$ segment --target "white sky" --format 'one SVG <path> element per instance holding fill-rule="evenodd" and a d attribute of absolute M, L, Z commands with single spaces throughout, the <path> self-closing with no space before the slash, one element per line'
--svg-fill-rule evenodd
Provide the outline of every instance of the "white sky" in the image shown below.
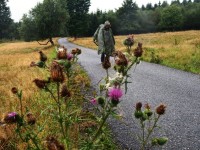
<path fill-rule="evenodd" d="M 11 14 L 11 18 L 16 22 L 17 22 L 22 18 L 23 14 L 27 13 L 33 8 L 37 5 L 38 2 L 43 2 L 43 0 L 9 0 L 8 5 L 10 8 Z M 103 11 L 111 10 L 115 10 L 117 8 L 121 7 L 124 0 L 89 0 L 91 1 L 90 12 L 94 12 L 98 9 L 97 8 Z M 159 2 L 159 0 L 133 0 L 133 2 L 136 2 L 140 8 L 142 5 L 142 4 L 146 5 L 146 4 L 151 2 L 154 6 L 154 4 Z M 167 0 L 169 4 L 171 1 L 171 0 Z M 160 0 L 162 4 L 162 2 L 165 0 Z"/>

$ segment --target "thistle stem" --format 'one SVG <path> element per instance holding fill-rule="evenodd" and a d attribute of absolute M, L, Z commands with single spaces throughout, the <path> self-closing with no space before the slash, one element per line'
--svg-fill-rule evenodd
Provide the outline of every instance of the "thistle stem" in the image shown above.
<path fill-rule="evenodd" d="M 148 140 L 154 129 L 155 128 L 158 121 L 160 117 L 160 115 L 158 115 L 157 119 L 156 117 L 154 123 L 151 129 L 149 130 L 148 131 L 147 137 L 146 138 L 143 142 L 143 147 L 144 149 L 146 145 L 148 141 Z"/>
<path fill-rule="evenodd" d="M 111 108 L 110 108 L 105 116 L 103 117 L 102 122 L 95 135 L 92 141 L 95 142 L 96 139 L 99 135 L 102 129 L 102 128 L 104 125 L 108 117 L 109 117 Z"/>
<path fill-rule="evenodd" d="M 61 111 L 60 97 L 60 84 L 61 83 L 57 82 L 57 103 L 59 115 L 60 119 L 59 120 L 60 125 L 62 134 L 63 134 L 63 137 L 66 138 L 65 133 L 65 131 L 63 125 L 63 119 Z"/>

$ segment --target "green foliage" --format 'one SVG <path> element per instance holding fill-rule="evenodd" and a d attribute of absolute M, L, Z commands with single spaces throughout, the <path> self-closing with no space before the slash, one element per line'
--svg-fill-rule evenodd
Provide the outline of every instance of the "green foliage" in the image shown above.
<path fill-rule="evenodd" d="M 32 41 L 37 39 L 38 31 L 36 25 L 36 23 L 31 15 L 30 16 L 24 15 L 22 19 L 22 22 L 19 28 L 20 37 L 24 40 L 27 41 Z"/>
<path fill-rule="evenodd" d="M 88 27 L 88 13 L 90 4 L 90 0 L 68 0 L 67 3 L 67 8 L 70 16 L 69 23 L 67 25 L 68 31 L 70 35 L 75 37 L 79 36 L 83 36 L 86 32 Z"/>
<path fill-rule="evenodd" d="M 183 27 L 186 29 L 192 29 L 190 28 L 196 29 L 200 29 L 200 21 L 199 23 L 200 17 L 200 3 L 192 3 L 194 4 L 189 4 L 185 7 L 184 8 L 184 18 Z"/>
<path fill-rule="evenodd" d="M 183 21 L 183 16 L 181 12 L 181 8 L 179 6 L 175 5 L 170 5 L 172 6 L 167 7 L 162 10 L 161 15 L 159 26 L 161 29 L 168 30 L 173 31 L 171 30 L 181 29 Z"/>
<path fill-rule="evenodd" d="M 10 17 L 10 11 L 9 7 L 8 7 L 6 2 L 8 1 L 6 0 L 0 0 L 0 39 L 6 38 L 10 37 L 8 36 L 9 34 L 9 28 L 12 22 L 11 18 Z"/>
<path fill-rule="evenodd" d="M 116 14 L 117 18 L 121 18 L 117 21 L 118 26 L 117 27 L 117 31 L 119 34 L 123 32 L 124 33 L 128 34 L 128 33 L 136 31 L 139 27 L 139 25 L 137 21 L 137 13 L 138 7 L 136 3 L 131 0 L 125 0 L 122 5 L 123 6 L 119 8 L 116 12 Z"/>
<path fill-rule="evenodd" d="M 60 36 L 67 36 L 68 34 L 75 37 L 86 36 L 92 36 L 99 25 L 103 23 L 107 20 L 111 21 L 112 26 L 112 30 L 115 35 L 151 32 L 164 31 L 172 31 L 183 30 L 200 29 L 200 5 L 199 0 L 184 0 L 181 2 L 178 0 L 173 1 L 169 5 L 166 0 L 157 4 L 148 3 L 145 7 L 144 4 L 140 9 L 137 5 L 133 0 L 124 0 L 122 6 L 115 10 L 104 11 L 97 9 L 96 12 L 88 13 L 90 5 L 90 0 L 45 0 L 41 3 L 36 6 L 29 14 L 24 16 L 19 24 L 14 24 L 10 18 L 10 11 L 6 4 L 6 0 L 1 0 L 0 29 L 0 39 L 4 38 L 9 39 L 15 39 L 19 38 L 18 29 L 19 28 L 21 38 L 27 41 L 37 40 L 44 39 Z"/>
<path fill-rule="evenodd" d="M 36 25 L 38 32 L 38 38 L 41 39 L 51 38 L 54 37 L 64 34 L 65 30 L 65 26 L 67 21 L 69 17 L 66 10 L 61 6 L 61 4 L 54 0 L 44 0 L 44 2 L 39 4 L 33 9 L 31 13 L 36 24 Z"/>

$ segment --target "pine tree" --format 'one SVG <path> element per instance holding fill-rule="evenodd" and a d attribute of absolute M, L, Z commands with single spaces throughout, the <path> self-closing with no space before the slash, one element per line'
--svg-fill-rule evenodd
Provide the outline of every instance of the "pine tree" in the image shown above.
<path fill-rule="evenodd" d="M 10 17 L 10 10 L 8 6 L 7 5 L 8 0 L 0 0 L 0 39 L 7 38 L 9 37 L 9 28 L 12 22 L 12 19 Z"/>

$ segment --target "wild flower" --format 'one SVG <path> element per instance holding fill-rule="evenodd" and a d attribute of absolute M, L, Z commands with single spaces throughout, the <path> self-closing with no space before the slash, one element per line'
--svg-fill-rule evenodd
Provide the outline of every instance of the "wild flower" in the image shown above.
<path fill-rule="evenodd" d="M 41 51 L 39 51 L 40 57 L 40 61 L 46 62 L 47 60 L 47 56 Z"/>
<path fill-rule="evenodd" d="M 139 111 L 140 111 L 142 107 L 142 103 L 141 102 L 137 102 L 139 103 L 136 103 L 136 110 Z"/>
<path fill-rule="evenodd" d="M 49 80 L 41 80 L 36 78 L 36 79 L 33 80 L 33 81 L 38 88 L 43 89 L 45 88 L 50 81 L 50 77 Z"/>
<path fill-rule="evenodd" d="M 67 53 L 67 60 L 69 60 L 70 61 L 73 57 L 73 55 L 69 53 Z"/>
<path fill-rule="evenodd" d="M 30 67 L 34 67 L 38 65 L 33 61 L 30 63 Z"/>
<path fill-rule="evenodd" d="M 162 104 L 160 104 L 156 109 L 156 113 L 159 115 L 163 115 L 165 113 L 166 109 L 166 105 Z"/>
<path fill-rule="evenodd" d="M 51 71 L 50 69 L 51 75 L 51 79 L 55 82 L 61 82 L 62 83 L 65 79 L 63 72 L 63 68 L 55 61 L 54 61 L 51 66 Z"/>
<path fill-rule="evenodd" d="M 65 84 L 62 86 L 61 93 L 60 92 L 61 96 L 62 97 L 70 97 L 71 96 L 70 92 Z"/>
<path fill-rule="evenodd" d="M 110 62 L 109 57 L 105 57 L 105 58 L 102 64 L 102 67 L 107 70 L 107 69 L 111 67 L 111 63 Z"/>
<path fill-rule="evenodd" d="M 119 101 L 119 98 L 121 98 L 123 94 L 121 89 L 119 88 L 117 88 L 113 87 L 109 89 L 108 92 L 108 96 L 109 96 L 111 100 Z"/>
<path fill-rule="evenodd" d="M 143 44 L 139 42 L 138 45 L 138 46 L 134 51 L 134 56 L 137 57 L 141 57 L 143 53 L 142 45 Z"/>
<path fill-rule="evenodd" d="M 94 105 L 98 104 L 97 103 L 97 100 L 94 98 L 93 98 L 89 101 Z"/>
<path fill-rule="evenodd" d="M 67 49 L 65 48 L 61 49 L 63 50 L 58 50 L 57 55 L 57 59 L 60 59 L 58 60 L 63 59 L 67 59 Z"/>
<path fill-rule="evenodd" d="M 7 114 L 4 118 L 5 119 L 3 119 L 6 124 L 10 124 L 15 123 L 17 122 L 20 116 L 15 112 L 11 112 Z"/>
<path fill-rule="evenodd" d="M 17 94 L 18 93 L 18 89 L 15 87 L 14 86 L 11 90 L 13 94 Z"/>
<path fill-rule="evenodd" d="M 114 55 L 116 56 L 114 57 L 116 65 L 121 66 L 127 66 L 128 65 L 128 61 L 125 55 L 120 51 L 116 51 Z"/>
<path fill-rule="evenodd" d="M 27 123 L 30 125 L 34 125 L 36 123 L 36 119 L 34 115 L 33 114 L 29 112 L 30 113 L 27 113 L 26 117 L 27 115 Z"/>
<path fill-rule="evenodd" d="M 158 145 L 162 146 L 163 145 L 168 141 L 168 138 L 163 137 L 159 138 L 155 137 L 156 138 L 152 138 L 152 134 L 153 132 L 158 126 L 157 124 L 159 120 L 161 115 L 164 114 L 166 106 L 162 104 L 161 104 L 156 108 L 155 112 L 152 111 L 150 106 L 148 103 L 144 105 L 145 110 L 142 110 L 142 104 L 143 103 L 140 102 L 136 103 L 136 109 L 134 113 L 136 119 L 138 119 L 141 127 L 142 133 L 141 137 L 139 134 L 138 136 L 141 143 L 141 148 L 142 150 L 149 149 L 149 148 L 151 144 L 151 147 Z M 154 116 L 153 118 L 151 117 Z M 157 112 L 157 116 L 156 114 Z"/>
<path fill-rule="evenodd" d="M 46 139 L 47 146 L 48 150 L 65 150 L 64 145 L 60 144 L 56 138 L 52 136 L 48 136 Z"/>

